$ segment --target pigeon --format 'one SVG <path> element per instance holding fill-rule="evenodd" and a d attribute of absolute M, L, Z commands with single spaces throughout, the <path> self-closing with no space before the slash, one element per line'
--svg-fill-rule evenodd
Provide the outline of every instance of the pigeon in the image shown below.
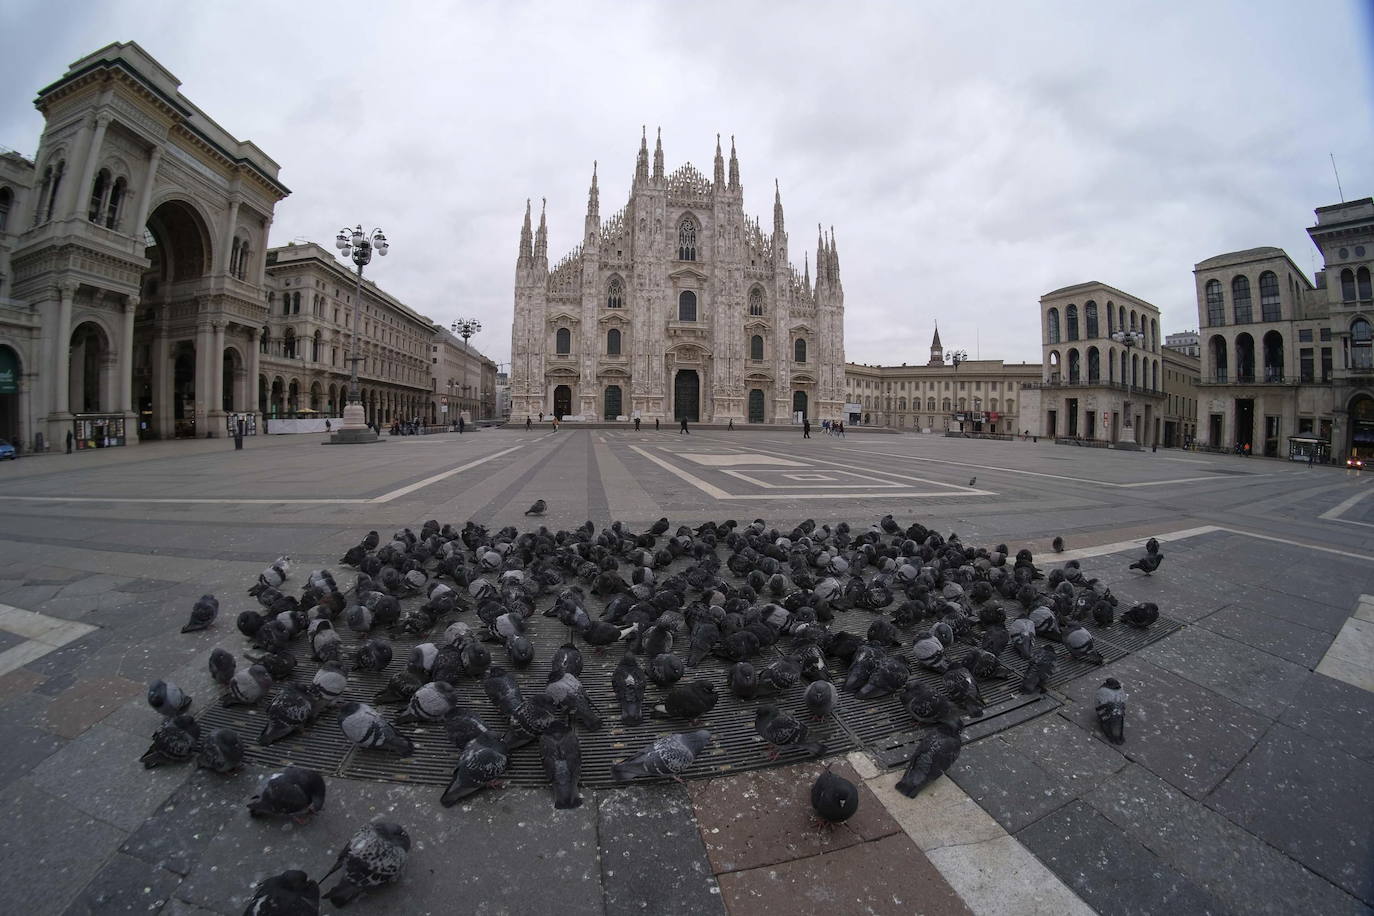
<path fill-rule="evenodd" d="M 555 650 L 550 660 L 550 672 L 549 679 L 553 680 L 555 676 L 561 677 L 563 673 L 570 673 L 577 677 L 582 674 L 584 663 L 580 650 L 574 645 L 570 643 L 566 643 Z"/>
<path fill-rule="evenodd" d="M 1030 660 L 1034 654 L 1035 644 L 1035 624 L 1027 617 L 1020 617 L 1008 622 L 1006 629 L 1010 637 L 1011 644 L 1023 658 Z"/>
<path fill-rule="evenodd" d="M 252 899 L 244 912 L 244 916 L 318 916 L 320 893 L 318 884 L 309 878 L 305 872 L 293 869 L 265 879 L 256 888 Z"/>
<path fill-rule="evenodd" d="M 234 673 L 227 686 L 227 690 L 220 701 L 225 706 L 244 705 L 254 705 L 270 692 L 274 682 L 266 667 L 260 664 L 255 664 L 246 669 L 242 669 Z"/>
<path fill-rule="evenodd" d="M 811 713 L 814 721 L 820 721 L 830 714 L 835 704 L 838 700 L 838 692 L 832 683 L 827 680 L 816 680 L 809 684 L 804 694 L 804 702 Z"/>
<path fill-rule="evenodd" d="M 961 665 L 949 668 L 942 677 L 942 685 L 945 693 L 954 704 L 967 711 L 969 716 L 973 718 L 981 717 L 986 706 L 973 675 L 969 669 Z"/>
<path fill-rule="evenodd" d="M 248 591 L 249 596 L 261 596 L 266 590 L 279 588 L 289 578 L 290 560 L 289 556 L 281 556 L 260 574 L 254 584 Z"/>
<path fill-rule="evenodd" d="M 492 666 L 487 671 L 483 681 L 484 692 L 497 709 L 509 716 L 512 712 L 523 700 L 517 681 L 500 666 Z"/>
<path fill-rule="evenodd" d="M 510 713 L 511 729 L 503 739 L 508 751 L 522 747 L 544 734 L 553 724 L 563 722 L 565 717 L 557 702 L 550 695 L 536 694 L 525 700 Z"/>
<path fill-rule="evenodd" d="M 910 681 L 903 693 L 903 703 L 908 712 L 917 723 L 924 725 L 931 725 L 944 721 L 955 721 L 958 717 L 957 711 L 949 699 L 917 681 Z"/>
<path fill-rule="evenodd" d="M 1155 555 L 1159 553 L 1159 543 L 1157 539 L 1152 537 L 1146 542 L 1145 547 L 1147 554 L 1151 555 Z"/>
<path fill-rule="evenodd" d="M 1104 734 L 1111 743 L 1119 745 L 1124 743 L 1125 708 L 1127 695 L 1120 682 L 1115 678 L 1107 678 L 1097 690 L 1095 710 L 1098 721 Z"/>
<path fill-rule="evenodd" d="M 808 730 L 806 725 L 791 715 L 771 705 L 765 705 L 756 709 L 754 726 L 756 733 L 770 745 L 769 758 L 776 759 L 784 748 L 791 748 L 795 747 L 815 756 L 822 756 L 825 752 L 825 745 L 821 743 L 807 743 L 806 739 Z"/>
<path fill-rule="evenodd" d="M 846 821 L 857 812 L 859 801 L 859 794 L 856 786 L 849 780 L 834 773 L 828 767 L 819 774 L 814 782 L 811 791 L 811 803 L 820 825 L 832 827 Z"/>
<path fill-rule="evenodd" d="M 537 516 L 542 516 L 548 507 L 544 499 L 538 499 L 525 511 L 524 515 L 528 516 L 532 515 Z"/>
<path fill-rule="evenodd" d="M 217 683 L 227 686 L 233 678 L 237 665 L 234 656 L 223 648 L 217 647 L 210 652 L 208 667 L 213 680 Z"/>
<path fill-rule="evenodd" d="M 1104 659 L 1100 652 L 1095 647 L 1094 638 L 1083 626 L 1076 626 L 1063 634 L 1062 641 L 1067 648 L 1072 659 L 1080 661 L 1084 661 L 1097 665 L 1104 665 Z"/>
<path fill-rule="evenodd" d="M 741 699 L 753 699 L 757 694 L 760 688 L 757 670 L 753 664 L 747 661 L 740 661 L 731 666 L 728 671 L 729 686 L 732 694 Z"/>
<path fill-rule="evenodd" d="M 150 769 L 166 763 L 186 762 L 193 757 L 199 737 L 199 725 L 192 716 L 182 714 L 163 719 L 153 736 L 152 744 L 140 759 L 146 769 Z"/>
<path fill-rule="evenodd" d="M 205 594 L 194 603 L 188 622 L 181 629 L 182 634 L 205 629 L 213 624 L 218 614 L 219 604 L 216 598 L 210 594 Z"/>
<path fill-rule="evenodd" d="M 340 852 L 334 865 L 321 880 L 342 869 L 338 883 L 324 895 L 333 906 L 342 908 L 365 891 L 396 881 L 404 868 L 410 848 L 410 839 L 404 828 L 392 822 L 377 821 L 360 829 Z"/>
<path fill-rule="evenodd" d="M 618 664 L 612 675 L 612 685 L 620 706 L 622 723 L 628 725 L 637 725 L 643 721 L 643 702 L 647 677 L 636 655 L 627 652 Z"/>
<path fill-rule="evenodd" d="M 340 729 L 347 739 L 360 748 L 385 750 L 406 758 L 415 754 L 415 745 L 410 739 L 398 733 L 393 725 L 385 720 L 377 710 L 369 705 L 356 702 L 350 702 L 340 707 L 338 720 Z"/>
<path fill-rule="evenodd" d="M 273 651 L 264 653 L 255 658 L 249 656 L 250 660 L 263 666 L 275 681 L 282 681 L 288 678 L 297 666 L 295 655 L 288 649 L 282 648 Z"/>
<path fill-rule="evenodd" d="M 1053 675 L 1056 661 L 1055 651 L 1053 645 L 1045 645 L 1034 651 L 1020 686 L 1021 693 L 1043 693 L 1047 690 L 1049 678 Z"/>
<path fill-rule="evenodd" d="M 640 777 L 669 776 L 681 783 L 681 774 L 691 767 L 696 757 L 711 740 L 710 730 L 700 729 L 690 732 L 669 734 L 661 737 L 635 755 L 611 766 L 612 777 L 619 782 L 627 782 Z"/>
<path fill-rule="evenodd" d="M 944 656 L 944 644 L 928 631 L 921 631 L 918 635 L 913 647 L 913 656 L 918 664 L 922 667 L 941 674 L 948 668 L 949 662 Z"/>
<path fill-rule="evenodd" d="M 668 687 L 680 680 L 685 672 L 685 664 L 682 659 L 671 653 L 660 653 L 652 657 L 649 662 L 648 671 L 649 679 L 661 687 Z"/>
<path fill-rule="evenodd" d="M 356 669 L 363 671 L 382 671 L 391 663 L 394 654 L 392 644 L 383 638 L 372 638 L 365 641 L 355 652 L 353 662 Z"/>
<path fill-rule="evenodd" d="M 903 775 L 896 785 L 897 790 L 908 797 L 913 798 L 947 771 L 958 759 L 961 749 L 961 726 L 956 722 L 945 721 L 939 723 L 924 736 L 916 748 L 915 753 Z"/>
<path fill-rule="evenodd" d="M 288 766 L 282 771 L 271 775 L 249 802 L 247 806 L 251 817 L 289 817 L 299 823 L 323 809 L 326 793 L 326 784 L 322 775 L 314 770 L 297 766 Z"/>
<path fill-rule="evenodd" d="M 395 724 L 405 724 L 419 722 L 436 722 L 444 718 L 459 702 L 457 690 L 445 681 L 436 681 L 421 686 L 411 697 L 407 708 L 394 718 Z"/>
<path fill-rule="evenodd" d="M 586 728 L 593 731 L 599 730 L 602 726 L 602 720 L 600 714 L 577 677 L 569 673 L 565 673 L 560 677 L 546 684 L 544 692 L 562 709 L 569 712 Z"/>
<path fill-rule="evenodd" d="M 1128 568 L 1132 570 L 1139 570 L 1146 575 L 1150 575 L 1159 568 L 1164 556 L 1161 552 L 1150 553 L 1133 563 Z"/>
<path fill-rule="evenodd" d="M 478 715 L 465 708 L 457 707 L 450 711 L 443 721 L 443 725 L 447 736 L 454 747 L 461 751 L 474 738 L 480 734 L 491 734 L 490 730 L 482 721 Z"/>
<path fill-rule="evenodd" d="M 324 704 L 313 691 L 309 694 L 288 683 L 269 701 L 266 711 L 268 721 L 259 738 L 260 745 L 267 746 L 297 731 L 313 721 Z"/>
<path fill-rule="evenodd" d="M 1064 550 L 1064 541 L 1062 536 L 1055 536 L 1052 542 L 1052 548 L 1055 553 L 1062 553 Z"/>
<path fill-rule="evenodd" d="M 485 787 L 497 787 L 497 781 L 505 771 L 509 760 L 506 747 L 498 736 L 489 733 L 475 735 L 462 750 L 450 782 L 441 797 L 441 805 L 450 807 Z"/>
<path fill-rule="evenodd" d="M 1145 629 L 1154 624 L 1159 619 L 1159 611 L 1156 604 L 1148 602 L 1133 606 L 1122 614 L 1122 620 L 1133 627 Z"/>
<path fill-rule="evenodd" d="M 976 484 L 976 476 L 971 477 L 967 485 L 967 486 L 972 487 Z"/>
<path fill-rule="evenodd" d="M 425 682 L 425 677 L 423 672 L 407 666 L 390 677 L 385 687 L 374 697 L 374 702 L 384 704 L 407 702 L 410 698 Z"/>
<path fill-rule="evenodd" d="M 883 657 L 857 692 L 857 696 L 864 699 L 877 698 L 889 695 L 903 687 L 910 676 L 910 669 L 905 659 L 897 654 Z"/>
<path fill-rule="evenodd" d="M 192 698 L 174 684 L 160 679 L 150 683 L 147 693 L 147 699 L 150 706 L 162 715 L 168 717 L 173 717 L 186 710 L 192 704 Z"/>
<path fill-rule="evenodd" d="M 234 772 L 242 765 L 244 756 L 244 747 L 238 733 L 231 728 L 221 727 L 212 730 L 200 744 L 196 766 L 225 774 Z"/>
<path fill-rule="evenodd" d="M 679 718 L 693 720 L 698 720 L 715 706 L 717 701 L 716 689 L 709 681 L 699 679 L 687 684 L 678 684 L 667 691 L 663 703 L 653 707 L 652 712 L 654 716 L 662 718 Z"/>
<path fill-rule="evenodd" d="M 312 683 L 317 692 L 318 697 L 323 700 L 326 705 L 334 705 L 339 702 L 348 686 L 348 678 L 340 663 L 336 661 L 330 661 L 321 666 L 316 672 L 313 678 Z"/>
<path fill-rule="evenodd" d="M 540 740 L 541 758 L 545 775 L 553 786 L 554 796 L 554 807 L 561 810 L 579 807 L 583 803 L 578 791 L 581 761 L 580 748 L 576 731 L 563 722 L 555 722 L 545 730 Z"/>

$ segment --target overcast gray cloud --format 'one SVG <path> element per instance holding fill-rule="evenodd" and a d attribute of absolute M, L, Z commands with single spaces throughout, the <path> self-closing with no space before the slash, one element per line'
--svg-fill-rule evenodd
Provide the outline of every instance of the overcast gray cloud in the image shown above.
<path fill-rule="evenodd" d="M 709 176 L 716 133 L 737 138 L 747 210 L 770 225 L 773 179 L 780 180 L 794 263 L 814 248 L 817 222 L 835 227 L 845 274 L 847 358 L 870 363 L 922 362 L 937 318 L 945 345 L 1011 361 L 1039 359 L 1037 298 L 1052 288 L 1099 279 L 1157 304 L 1170 331 L 1197 326 L 1191 265 L 1223 251 L 1274 243 L 1310 271 L 1314 250 L 1304 234 L 1314 207 L 1338 201 L 1327 153 L 1335 151 L 1347 199 L 1374 194 L 1374 104 L 1370 2 L 994 3 L 315 3 L 55 2 L 12 0 L 0 8 L 1 144 L 32 154 L 42 127 L 31 98 L 77 58 L 115 40 L 135 39 L 182 81 L 183 93 L 235 135 L 255 142 L 280 163 L 292 195 L 277 208 L 272 243 L 304 238 L 328 244 L 341 224 L 384 226 L 394 247 L 369 273 L 383 287 L 439 322 L 474 315 L 486 325 L 476 344 L 499 361 L 508 358 L 514 260 L 525 199 L 548 197 L 551 261 L 580 241 L 592 160 L 599 160 L 603 219 L 626 200 L 642 123 L 662 127 L 668 169 L 690 160 Z"/>

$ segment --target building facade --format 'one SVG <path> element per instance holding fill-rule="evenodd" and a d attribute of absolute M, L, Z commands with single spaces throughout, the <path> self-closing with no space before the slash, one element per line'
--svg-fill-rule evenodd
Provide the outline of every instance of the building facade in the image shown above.
<path fill-rule="evenodd" d="M 60 80 L 40 90 L 35 103 L 46 122 L 34 160 L 10 154 L 0 158 L 0 272 L 0 373 L 14 380 L 0 386 L 0 433 L 30 450 L 46 443 L 59 446 L 70 433 L 76 448 L 131 444 L 144 437 L 223 435 L 228 413 L 251 409 L 257 400 L 255 362 L 264 311 L 263 256 L 275 205 L 290 192 L 278 180 L 279 165 L 252 143 L 236 139 L 179 93 L 179 82 L 137 44 L 114 43 L 72 64 Z"/>
<path fill-rule="evenodd" d="M 925 365 L 877 366 L 849 363 L 845 366 L 845 402 L 852 407 L 842 419 L 848 422 L 886 426 L 901 430 L 942 432 L 955 431 L 1018 434 L 1030 428 L 1022 423 L 1024 405 L 1021 396 L 1023 387 L 1041 380 L 1040 364 L 1007 364 L 1000 360 L 968 360 L 947 364 L 937 328 L 933 336 L 930 359 Z"/>
<path fill-rule="evenodd" d="M 665 174 L 661 138 L 650 160 L 646 136 L 641 142 L 628 203 L 603 223 L 594 166 L 581 244 L 548 269 L 546 214 L 532 233 L 528 204 L 516 263 L 511 375 L 512 421 L 539 414 L 609 420 L 631 416 L 723 422 L 788 422 L 796 416 L 838 417 L 843 406 L 844 298 L 835 236 L 818 233 L 815 284 L 811 282 L 809 261 L 800 272 L 791 263 L 780 193 L 776 190 L 771 234 L 744 214 L 738 161 L 732 140 L 728 170 L 717 140 L 713 179 L 688 164 Z"/>
<path fill-rule="evenodd" d="M 495 419 L 497 412 L 497 381 L 496 364 L 462 339 L 440 325 L 434 325 L 431 349 L 431 389 L 428 415 L 431 424 L 456 424 L 460 416 L 467 422 Z"/>
<path fill-rule="evenodd" d="M 1198 400 L 1201 362 L 1198 356 L 1187 352 L 1187 348 L 1196 347 L 1185 342 L 1183 350 L 1167 345 L 1160 351 L 1162 360 L 1162 379 L 1165 396 L 1161 445 L 1179 448 L 1188 446 L 1197 439 Z M 1167 340 L 1186 335 L 1167 335 Z"/>
<path fill-rule="evenodd" d="M 1371 290 L 1371 271 L 1374 267 L 1374 199 L 1368 198 L 1316 209 L 1316 224 L 1306 230 L 1324 261 L 1313 282 L 1281 248 L 1263 247 L 1220 255 L 1199 262 L 1194 268 L 1202 342 L 1203 442 L 1215 448 L 1250 450 L 1253 454 L 1289 455 L 1289 437 L 1303 437 L 1319 441 L 1322 455 L 1374 455 L 1374 332 L 1374 294 Z"/>
<path fill-rule="evenodd" d="M 1165 399 L 1158 308 L 1144 300 L 1097 281 L 1069 286 L 1043 295 L 1040 302 L 1044 359 L 1040 409 L 1042 434 L 1051 437 L 1105 441 L 1118 446 L 1151 446 L 1162 443 Z"/>
<path fill-rule="evenodd" d="M 1190 356 L 1200 358 L 1201 352 L 1201 338 L 1197 329 L 1165 335 L 1165 346 L 1177 352 Z"/>

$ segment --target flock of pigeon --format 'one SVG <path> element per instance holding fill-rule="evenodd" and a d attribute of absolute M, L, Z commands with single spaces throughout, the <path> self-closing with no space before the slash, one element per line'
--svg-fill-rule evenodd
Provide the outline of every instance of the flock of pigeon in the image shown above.
<path fill-rule="evenodd" d="M 291 575 L 290 557 L 280 557 L 248 590 L 262 609 L 240 613 L 236 627 L 250 642 L 244 668 L 228 650 L 214 648 L 207 663 L 226 704 L 265 704 L 262 746 L 311 726 L 323 710 L 335 706 L 342 734 L 357 747 L 410 756 L 416 746 L 398 725 L 436 725 L 460 752 L 452 777 L 439 799 L 445 807 L 499 782 L 514 752 L 536 741 L 556 809 L 578 807 L 581 764 L 578 731 L 602 729 L 604 716 L 579 680 L 585 662 L 578 641 L 600 655 L 617 643 L 626 644 L 611 679 L 622 722 L 636 725 L 647 716 L 696 724 L 718 702 L 717 684 L 686 675 L 710 655 L 730 664 L 723 688 L 744 701 L 767 701 L 800 694 L 814 722 L 831 715 L 842 689 L 862 699 L 897 695 L 914 722 L 928 727 L 896 788 L 912 798 L 957 761 L 964 721 L 984 715 L 980 682 L 1017 677 L 999 658 L 1009 647 L 1027 661 L 1019 690 L 1043 693 L 1061 655 L 1101 665 L 1091 630 L 1113 623 L 1119 601 L 1101 581 L 1087 578 L 1074 560 L 1046 574 L 1027 550 L 973 547 L 915 524 L 904 528 L 888 515 L 866 530 L 804 522 L 789 531 L 731 521 L 674 529 L 665 517 L 639 533 L 616 523 L 598 532 L 590 522 L 572 531 L 489 529 L 471 522 L 459 528 L 429 520 L 417 534 L 406 528 L 385 542 L 372 530 L 340 560 L 359 571 L 351 594 L 326 570 L 310 571 L 298 596 L 282 591 Z M 161 679 L 149 686 L 148 703 L 164 717 L 142 762 L 148 767 L 190 761 L 218 773 L 232 773 L 243 764 L 245 740 L 232 728 L 203 729 L 187 711 L 192 699 Z M 398 878 L 411 845 L 403 826 L 379 820 L 361 828 L 336 857 L 337 884 L 322 895 L 336 907 Z M 326 779 L 311 768 L 289 766 L 267 779 L 247 804 L 251 817 L 289 817 L 302 824 L 325 805 Z M 713 739 L 709 728 L 666 733 L 610 769 L 615 781 L 662 777 L 680 779 Z M 492 651 L 503 652 L 510 669 L 527 668 L 535 659 L 528 633 L 540 606 L 575 636 L 551 655 L 545 689 L 528 697 Z M 317 914 L 321 884 L 293 869 L 262 882 L 247 910 L 248 914 Z M 768 701 L 754 709 L 754 728 L 776 757 L 782 748 L 823 756 L 825 744 L 808 740 L 808 723 Z M 387 671 L 395 654 L 387 633 L 422 637 L 373 702 L 401 707 L 388 717 L 372 704 L 343 700 L 351 671 Z M 827 768 L 816 779 L 810 796 L 819 825 L 835 825 L 858 810 L 858 788 Z M 1110 677 L 1097 692 L 1096 714 L 1108 740 L 1123 743 L 1126 691 Z M 461 679 L 476 679 L 509 727 L 499 735 L 454 690 Z M 209 594 L 196 601 L 183 633 L 213 626 L 219 602 Z M 1125 623 L 1146 629 L 1159 618 L 1158 607 L 1147 602 L 1121 611 Z M 864 637 L 843 629 L 836 617 L 856 608 L 875 613 Z M 291 683 L 299 650 L 318 664 L 310 684 Z M 1153 538 L 1134 568 L 1150 575 L 1164 558 Z M 939 675 L 939 690 L 912 676 L 915 668 Z M 662 702 L 645 704 L 648 683 L 663 688 Z M 362 641 L 346 651 L 339 629 L 347 627 Z M 589 595 L 605 601 L 599 616 L 588 612 Z M 832 681 L 831 659 L 845 666 L 841 683 Z"/>

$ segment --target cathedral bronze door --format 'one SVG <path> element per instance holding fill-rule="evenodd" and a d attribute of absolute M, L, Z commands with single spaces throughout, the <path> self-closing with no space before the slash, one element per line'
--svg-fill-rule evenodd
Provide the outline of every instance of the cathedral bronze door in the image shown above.
<path fill-rule="evenodd" d="M 677 370 L 674 382 L 674 421 L 680 421 L 684 419 L 694 422 L 699 421 L 700 403 L 700 384 L 697 370 Z"/>
<path fill-rule="evenodd" d="M 794 414 L 800 413 L 804 419 L 807 417 L 808 401 L 806 392 L 802 391 L 795 391 L 793 395 L 792 409 Z"/>
<path fill-rule="evenodd" d="M 603 419 L 609 421 L 614 421 L 622 412 L 622 392 L 619 385 L 611 385 L 606 387 L 604 394 Z"/>
<path fill-rule="evenodd" d="M 748 422 L 753 423 L 765 423 L 765 401 L 764 392 L 759 389 L 753 389 L 749 391 L 748 402 Z"/>
<path fill-rule="evenodd" d="M 554 416 L 561 421 L 563 417 L 572 413 L 571 402 L 571 391 L 569 386 L 565 385 L 558 385 L 554 391 L 554 405 L 553 410 Z"/>

